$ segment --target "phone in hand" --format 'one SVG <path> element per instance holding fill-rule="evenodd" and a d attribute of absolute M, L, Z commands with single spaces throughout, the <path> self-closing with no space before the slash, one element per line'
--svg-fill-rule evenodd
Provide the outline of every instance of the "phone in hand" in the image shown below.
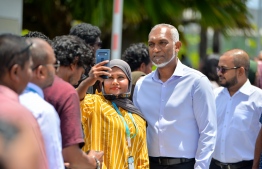
<path fill-rule="evenodd" d="M 96 52 L 96 64 L 101 62 L 105 60 L 110 60 L 110 49 L 97 49 Z M 104 79 L 107 79 L 108 77 L 104 75 L 100 76 Z M 109 66 L 108 63 L 104 65 L 102 66 Z"/>

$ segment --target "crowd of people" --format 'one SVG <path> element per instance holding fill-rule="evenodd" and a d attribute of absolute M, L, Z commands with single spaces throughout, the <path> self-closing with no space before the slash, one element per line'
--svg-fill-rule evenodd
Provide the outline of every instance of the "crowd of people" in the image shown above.
<path fill-rule="evenodd" d="M 176 28 L 169 24 L 157 24 L 150 31 L 148 37 L 148 45 L 140 42 L 132 44 L 123 52 L 122 59 L 106 60 L 95 64 L 95 52 L 102 47 L 101 30 L 96 26 L 86 23 L 81 23 L 71 28 L 68 35 L 58 36 L 51 40 L 41 32 L 33 31 L 24 36 L 5 33 L 0 35 L 0 169 L 66 169 L 199 169 L 257 169 L 262 168 L 260 157 L 262 153 L 262 92 L 261 88 L 262 70 L 260 56 L 257 61 L 252 61 L 243 49 L 231 49 L 222 54 L 213 56 L 206 60 L 201 71 L 196 70 L 184 64 L 179 60 L 178 55 L 182 44 L 179 40 L 179 34 Z M 152 71 L 152 65 L 156 66 L 156 70 Z"/>

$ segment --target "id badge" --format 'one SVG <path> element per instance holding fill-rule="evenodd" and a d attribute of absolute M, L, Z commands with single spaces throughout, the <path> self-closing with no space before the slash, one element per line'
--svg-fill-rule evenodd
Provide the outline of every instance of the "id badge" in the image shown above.
<path fill-rule="evenodd" d="M 133 156 L 129 156 L 128 159 L 128 169 L 135 169 L 134 164 L 134 160 Z"/>

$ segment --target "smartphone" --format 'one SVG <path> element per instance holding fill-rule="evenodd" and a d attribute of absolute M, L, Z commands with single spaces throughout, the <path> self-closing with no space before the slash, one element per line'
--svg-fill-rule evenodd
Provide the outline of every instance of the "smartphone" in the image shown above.
<path fill-rule="evenodd" d="M 101 62 L 105 60 L 110 60 L 110 49 L 97 49 L 96 52 L 96 64 Z M 108 77 L 104 75 L 100 76 L 105 79 L 109 78 Z M 103 66 L 109 66 L 108 63 Z"/>

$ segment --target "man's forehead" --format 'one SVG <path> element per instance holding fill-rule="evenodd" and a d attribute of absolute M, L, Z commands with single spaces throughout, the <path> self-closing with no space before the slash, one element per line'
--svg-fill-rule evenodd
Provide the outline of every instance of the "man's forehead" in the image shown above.
<path fill-rule="evenodd" d="M 169 30 L 168 27 L 158 27 L 154 29 L 150 32 L 149 36 L 149 40 L 152 39 L 160 38 L 165 39 L 167 38 L 168 30 Z"/>
<path fill-rule="evenodd" d="M 226 64 L 233 63 L 233 57 L 230 55 L 225 55 L 225 54 L 221 56 L 219 60 L 219 64 Z"/>

